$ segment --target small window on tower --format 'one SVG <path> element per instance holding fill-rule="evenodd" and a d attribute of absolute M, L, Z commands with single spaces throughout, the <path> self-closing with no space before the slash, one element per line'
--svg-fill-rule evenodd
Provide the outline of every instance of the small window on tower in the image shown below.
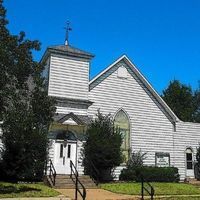
<path fill-rule="evenodd" d="M 127 78 L 128 77 L 128 73 L 126 68 L 122 66 L 118 68 L 117 75 L 119 78 Z"/>

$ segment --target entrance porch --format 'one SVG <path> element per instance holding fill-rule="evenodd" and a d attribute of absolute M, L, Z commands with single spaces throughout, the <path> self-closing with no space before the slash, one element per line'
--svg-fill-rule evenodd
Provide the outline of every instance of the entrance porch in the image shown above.
<path fill-rule="evenodd" d="M 55 121 L 51 124 L 48 136 L 49 140 L 49 144 L 48 159 L 51 159 L 54 166 L 57 174 L 64 175 L 69 175 L 70 173 L 70 161 L 72 161 L 77 169 L 80 175 L 84 174 L 84 171 L 82 155 L 83 144 L 85 140 L 85 136 L 87 128 L 87 124 L 88 124 L 90 119 L 86 116 L 81 116 L 73 114 L 75 113 L 70 113 L 68 114 L 60 114 L 55 116 Z"/>

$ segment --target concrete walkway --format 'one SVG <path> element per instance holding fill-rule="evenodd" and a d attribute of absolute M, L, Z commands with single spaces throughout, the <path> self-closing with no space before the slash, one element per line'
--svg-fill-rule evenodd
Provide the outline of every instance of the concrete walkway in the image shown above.
<path fill-rule="evenodd" d="M 86 200 L 136 200 L 140 199 L 139 197 L 130 195 L 126 195 L 113 193 L 102 189 L 87 189 L 87 193 Z M 62 194 L 67 197 L 71 197 L 69 198 L 74 199 L 74 189 L 55 189 Z M 78 199 L 82 199 L 80 197 L 80 195 Z"/>
<path fill-rule="evenodd" d="M 133 195 L 126 195 L 113 193 L 102 189 L 87 189 L 87 196 L 86 200 L 137 200 L 141 199 L 141 197 Z M 41 197 L 17 198 L 0 198 L 0 200 L 74 200 L 74 190 L 72 189 L 58 189 L 59 192 L 63 193 L 63 195 L 60 195 L 56 197 Z M 195 200 L 198 199 L 200 200 L 200 195 L 167 195 L 165 196 L 155 196 L 154 199 L 157 200 L 162 200 L 166 198 L 167 199 L 172 200 L 177 198 L 175 197 L 185 197 L 184 199 L 190 200 L 190 197 L 195 197 Z M 150 199 L 149 196 L 147 197 L 144 198 L 146 199 Z M 78 197 L 78 200 L 80 200 L 83 198 Z"/>
<path fill-rule="evenodd" d="M 60 195 L 56 197 L 34 197 L 30 198 L 32 197 L 22 198 L 0 198 L 0 200 L 70 200 L 72 199 L 64 196 L 64 195 Z"/>
<path fill-rule="evenodd" d="M 140 200 L 141 198 L 141 196 L 133 195 L 128 195 L 113 193 L 109 191 L 101 189 L 87 189 L 87 193 L 86 200 Z M 200 195 L 162 195 L 158 196 L 154 196 L 154 199 L 156 200 L 169 199 L 176 199 L 176 197 L 182 198 L 180 197 L 185 197 L 184 199 L 190 200 L 190 197 L 195 197 L 195 199 L 199 199 L 200 200 Z M 65 196 L 68 197 L 72 200 L 74 200 L 74 189 L 58 189 L 56 190 Z M 79 195 L 77 200 L 81 200 L 82 199 Z M 150 199 L 149 195 L 144 198 L 146 199 Z"/>

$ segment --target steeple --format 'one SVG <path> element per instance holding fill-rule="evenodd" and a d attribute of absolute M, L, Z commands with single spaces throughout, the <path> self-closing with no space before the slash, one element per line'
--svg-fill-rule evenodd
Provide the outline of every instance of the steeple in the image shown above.
<path fill-rule="evenodd" d="M 70 23 L 71 22 L 67 21 L 67 24 L 65 28 L 66 30 L 65 43 L 66 46 L 69 45 L 69 31 L 72 31 L 72 28 L 70 27 Z"/>
<path fill-rule="evenodd" d="M 56 97 L 68 102 L 68 105 L 72 105 L 70 104 L 71 99 L 76 99 L 76 104 L 77 102 L 76 109 L 77 105 L 82 104 L 83 107 L 88 106 L 90 104 L 88 95 L 89 91 L 88 87 L 89 79 L 89 70 L 90 60 L 95 56 L 90 53 L 74 47 L 69 44 L 68 37 L 68 33 L 71 29 L 68 24 L 66 31 L 66 43 L 62 45 L 51 46 L 47 48 L 42 58 L 41 62 L 46 64 L 48 70 L 47 75 L 48 73 L 48 95 Z M 64 103 L 60 101 L 61 107 Z"/>

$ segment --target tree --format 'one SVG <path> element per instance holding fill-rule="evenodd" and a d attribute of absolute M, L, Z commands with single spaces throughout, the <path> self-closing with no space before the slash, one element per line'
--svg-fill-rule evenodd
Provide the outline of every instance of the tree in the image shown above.
<path fill-rule="evenodd" d="M 2 118 L 2 114 L 3 110 L 5 110 L 7 102 L 3 98 L 8 87 L 9 87 L 10 83 L 15 81 L 15 85 L 16 89 L 24 87 L 25 83 L 36 67 L 37 63 L 33 61 L 32 56 L 32 50 L 40 50 L 40 43 L 37 41 L 32 41 L 25 39 L 25 32 L 20 32 L 19 36 L 15 35 L 11 35 L 9 31 L 6 26 L 8 22 L 6 18 L 6 11 L 3 6 L 3 2 L 4 1 L 0 0 L 0 62 L 0 115 L 0 119 Z"/>
<path fill-rule="evenodd" d="M 98 179 L 100 180 L 104 180 L 111 177 L 111 169 L 112 169 L 117 166 L 119 166 L 122 161 L 123 161 L 123 157 L 121 149 L 122 139 L 121 135 L 118 129 L 114 127 L 114 123 L 110 115 L 102 115 L 98 110 L 97 118 L 93 121 L 91 123 L 88 128 L 87 133 L 87 137 L 86 142 L 84 146 L 84 154 L 85 158 L 84 161 L 86 169 L 88 169 L 92 167 L 90 164 L 92 160 L 93 165 L 97 168 L 99 172 L 99 176 Z M 108 172 L 108 174 L 105 173 Z"/>
<path fill-rule="evenodd" d="M 194 110 L 193 117 L 193 121 L 196 122 L 200 123 L 200 82 L 199 84 L 199 88 L 195 90 L 194 95 L 194 102 L 193 100 L 194 104 Z"/>
<path fill-rule="evenodd" d="M 25 38 L 25 33 L 21 32 L 19 36 L 11 35 L 6 26 L 8 22 L 6 19 L 6 12 L 3 6 L 3 1 L 0 0 L 0 118 L 3 122 L 2 128 L 3 132 L 2 140 L 4 145 L 3 156 L 3 161 L 4 175 L 11 180 L 28 180 L 39 179 L 42 177 L 44 164 L 46 157 L 48 128 L 55 110 L 54 105 L 54 100 L 48 96 L 46 89 L 45 80 L 41 75 L 44 68 L 43 65 L 33 60 L 32 51 L 40 49 L 40 43 L 37 41 L 31 41 Z"/>
<path fill-rule="evenodd" d="M 194 103 L 194 98 L 193 93 L 191 87 L 180 83 L 178 80 L 173 80 L 175 81 L 170 81 L 170 83 L 167 89 L 164 90 L 163 93 L 162 97 L 164 100 L 172 110 L 181 120 L 186 121 L 193 121 L 193 116 L 195 108 Z"/>

